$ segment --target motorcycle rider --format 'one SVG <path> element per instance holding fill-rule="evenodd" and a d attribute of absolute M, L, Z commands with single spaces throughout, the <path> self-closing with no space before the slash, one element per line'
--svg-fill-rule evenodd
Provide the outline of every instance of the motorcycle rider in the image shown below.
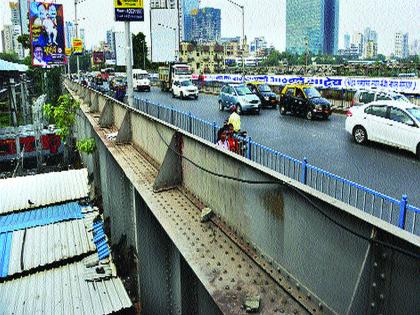
<path fill-rule="evenodd" d="M 231 113 L 228 120 L 228 124 L 232 124 L 234 129 L 234 132 L 237 133 L 240 131 L 241 127 L 241 123 L 239 113 L 238 115 L 236 106 L 232 106 L 230 109 Z"/>

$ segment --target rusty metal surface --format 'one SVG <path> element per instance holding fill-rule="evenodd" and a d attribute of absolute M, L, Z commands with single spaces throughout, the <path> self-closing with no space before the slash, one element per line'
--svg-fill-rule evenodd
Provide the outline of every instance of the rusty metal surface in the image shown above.
<path fill-rule="evenodd" d="M 307 310 L 300 302 L 296 300 L 285 290 L 268 274 L 246 254 L 216 225 L 212 222 L 200 223 L 200 210 L 180 189 L 175 189 L 158 193 L 153 193 L 153 184 L 158 173 L 157 169 L 150 163 L 150 159 L 141 154 L 132 144 L 116 145 L 114 141 L 105 138 L 114 129 L 103 129 L 98 126 L 98 117 L 88 113 L 87 107 L 82 106 L 86 116 L 105 145 L 145 201 L 152 212 L 223 313 L 228 314 L 246 314 L 243 304 L 248 297 L 261 296 L 260 314 L 309 314 Z"/>

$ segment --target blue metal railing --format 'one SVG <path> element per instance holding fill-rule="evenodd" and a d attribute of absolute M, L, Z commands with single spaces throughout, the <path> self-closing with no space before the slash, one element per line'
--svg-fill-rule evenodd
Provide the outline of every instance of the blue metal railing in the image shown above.
<path fill-rule="evenodd" d="M 420 209 L 412 205 L 408 204 L 406 195 L 400 200 L 393 198 L 312 165 L 308 163 L 308 159 L 299 160 L 260 144 L 254 141 L 249 137 L 245 138 L 238 136 L 238 140 L 243 143 L 245 149 L 240 151 L 240 154 L 252 161 L 256 162 L 281 174 L 298 181 L 334 198 L 359 209 L 382 220 L 399 227 L 416 235 L 420 235 Z M 134 107 L 141 111 L 213 143 L 217 142 L 217 132 L 220 127 L 214 122 L 208 122 L 189 113 L 143 99 L 135 99 Z"/>

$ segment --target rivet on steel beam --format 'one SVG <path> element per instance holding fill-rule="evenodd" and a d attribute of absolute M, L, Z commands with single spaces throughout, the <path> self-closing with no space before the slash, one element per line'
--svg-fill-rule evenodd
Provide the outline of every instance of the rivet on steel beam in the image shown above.
<path fill-rule="evenodd" d="M 375 302 L 373 302 L 370 304 L 371 308 L 375 308 L 376 305 Z"/>
<path fill-rule="evenodd" d="M 300 290 L 300 286 L 297 282 L 296 285 L 297 290 Z"/>
<path fill-rule="evenodd" d="M 376 269 L 378 267 L 378 263 L 376 262 L 375 261 L 373 265 Z"/>
<path fill-rule="evenodd" d="M 384 260 L 387 258 L 387 254 L 385 253 L 384 254 L 383 252 L 382 257 Z"/>
<path fill-rule="evenodd" d="M 380 294 L 380 296 L 379 296 L 381 300 L 384 300 L 384 294 Z"/>
<path fill-rule="evenodd" d="M 373 286 L 374 288 L 377 286 L 376 282 L 373 282 L 372 284 L 372 288 Z"/>
<path fill-rule="evenodd" d="M 385 274 L 383 273 L 380 274 L 381 279 L 385 279 Z"/>

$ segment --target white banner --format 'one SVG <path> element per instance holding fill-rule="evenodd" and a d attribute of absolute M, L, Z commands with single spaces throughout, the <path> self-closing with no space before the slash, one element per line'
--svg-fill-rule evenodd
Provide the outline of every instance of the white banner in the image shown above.
<path fill-rule="evenodd" d="M 249 82 L 255 81 L 264 82 L 270 85 L 283 85 L 297 83 L 314 85 L 316 87 L 326 89 L 348 89 L 355 90 L 363 88 L 375 88 L 383 90 L 390 90 L 408 94 L 420 94 L 420 79 L 390 78 L 376 78 L 354 77 L 307 77 L 288 75 L 257 75 L 253 76 L 246 76 L 244 81 Z M 213 75 L 204 75 L 204 81 L 209 82 L 236 83 L 242 83 L 242 76 L 239 74 L 215 74 Z M 198 75 L 193 75 L 193 80 L 198 80 Z"/>

